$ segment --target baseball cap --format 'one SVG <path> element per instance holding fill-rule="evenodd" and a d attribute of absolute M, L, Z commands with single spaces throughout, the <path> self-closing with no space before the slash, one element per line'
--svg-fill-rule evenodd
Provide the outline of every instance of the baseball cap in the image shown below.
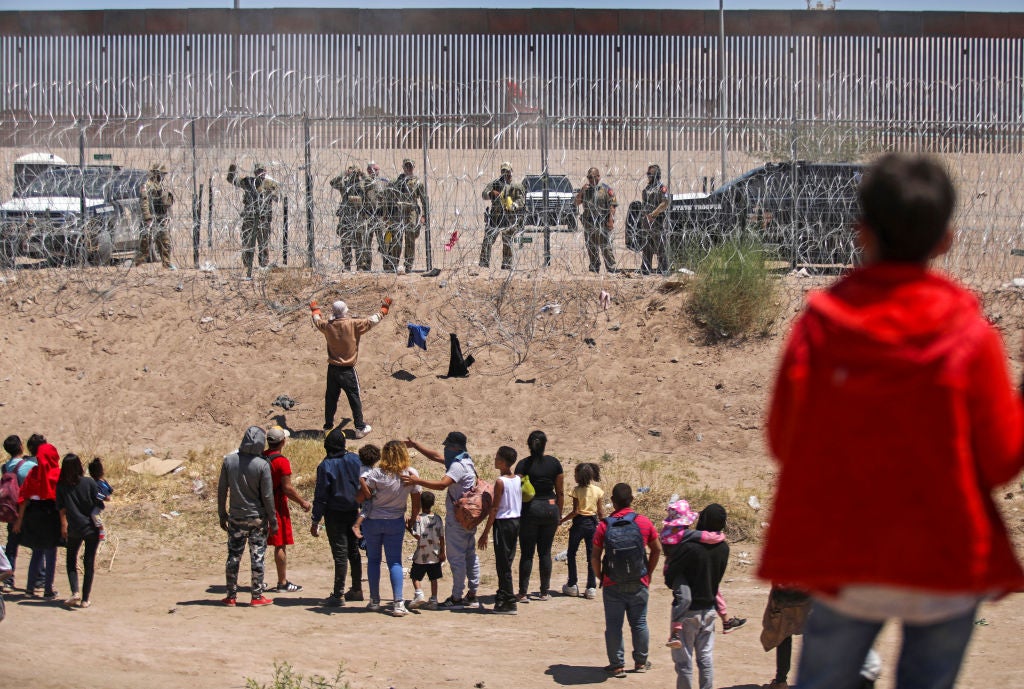
<path fill-rule="evenodd" d="M 267 429 L 266 436 L 268 442 L 277 444 L 290 436 L 290 432 L 286 429 L 278 425 L 274 425 Z"/>
<path fill-rule="evenodd" d="M 443 443 L 444 446 L 456 446 L 465 449 L 467 444 L 467 439 L 466 435 L 458 431 L 453 431 L 448 433 Z"/>

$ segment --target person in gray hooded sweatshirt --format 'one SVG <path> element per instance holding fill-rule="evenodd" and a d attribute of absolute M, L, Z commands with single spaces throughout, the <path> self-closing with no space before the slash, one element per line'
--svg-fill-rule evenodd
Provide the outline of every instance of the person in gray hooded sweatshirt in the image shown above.
<path fill-rule="evenodd" d="M 226 564 L 227 597 L 221 603 L 235 607 L 238 588 L 237 580 L 241 558 L 248 541 L 251 560 L 251 606 L 271 605 L 273 600 L 264 596 L 264 564 L 268 534 L 277 530 L 270 465 L 262 456 L 266 441 L 265 431 L 257 426 L 250 426 L 246 431 L 237 451 L 224 457 L 218 484 L 218 509 L 221 528 L 228 532 L 228 556 Z"/>

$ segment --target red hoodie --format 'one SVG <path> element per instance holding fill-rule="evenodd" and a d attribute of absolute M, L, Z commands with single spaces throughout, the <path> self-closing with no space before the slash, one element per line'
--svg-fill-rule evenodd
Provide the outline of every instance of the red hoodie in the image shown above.
<path fill-rule="evenodd" d="M 790 336 L 778 375 L 768 421 L 769 446 L 781 466 L 776 498 L 759 573 L 762 577 L 828 593 L 848 584 L 879 584 L 949 592 L 1015 591 L 1024 583 L 1024 576 L 989 493 L 1021 471 L 1024 430 L 1021 399 L 1012 387 L 1000 336 L 987 322 L 974 296 L 953 282 L 918 266 L 883 264 L 856 270 L 826 292 L 813 294 Z"/>
<path fill-rule="evenodd" d="M 53 445 L 46 443 L 38 447 L 36 456 L 38 461 L 37 465 L 30 470 L 19 492 L 19 501 L 22 502 L 29 499 L 50 500 L 55 500 L 56 496 L 55 491 L 60 472 L 59 459 L 59 453 Z"/>

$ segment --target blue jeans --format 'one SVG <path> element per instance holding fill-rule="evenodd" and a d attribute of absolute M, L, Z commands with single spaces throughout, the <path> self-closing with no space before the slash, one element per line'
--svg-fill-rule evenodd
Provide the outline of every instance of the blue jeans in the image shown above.
<path fill-rule="evenodd" d="M 389 571 L 394 601 L 403 601 L 403 587 L 402 548 L 405 529 L 405 523 L 402 517 L 391 519 L 366 519 L 362 526 L 363 534 L 366 541 L 367 571 L 371 601 L 380 601 L 381 552 L 383 548 Z"/>
<path fill-rule="evenodd" d="M 468 583 L 468 590 L 475 594 L 479 586 L 480 580 L 480 571 L 479 560 L 476 550 L 476 530 L 468 531 L 459 524 L 453 516 L 446 516 L 445 527 L 445 539 L 446 555 L 452 574 L 453 583 L 451 597 L 460 600 L 463 596 L 463 587 Z M 455 510 L 451 510 L 448 514 L 453 515 Z"/>
<path fill-rule="evenodd" d="M 852 689 L 859 686 L 861 669 L 883 623 L 859 620 L 843 614 L 816 600 L 806 625 L 798 675 L 798 689 Z M 903 624 L 903 641 L 897 668 L 897 689 L 953 689 L 966 648 L 974 628 L 975 609 L 968 613 L 945 621 L 924 625 Z"/>
<path fill-rule="evenodd" d="M 569 538 L 567 554 L 568 574 L 567 586 L 573 586 L 578 584 L 577 562 L 577 554 L 581 543 L 585 543 L 587 577 L 586 588 L 596 588 L 596 578 L 590 563 L 593 547 L 593 540 L 597 526 L 597 516 L 589 516 L 579 515 L 574 517 L 569 532 Z"/>
<path fill-rule="evenodd" d="M 44 593 L 49 593 L 53 591 L 56 563 L 57 547 L 51 548 L 36 548 L 31 550 L 31 556 L 28 573 L 28 578 L 25 587 L 27 591 L 34 590 L 42 579 L 44 583 Z"/>
<path fill-rule="evenodd" d="M 646 620 L 649 592 L 646 586 L 633 593 L 620 593 L 614 585 L 602 588 L 605 618 L 605 634 L 606 650 L 610 665 L 620 667 L 624 665 L 624 645 L 622 629 L 624 618 L 628 621 L 631 631 L 633 649 L 632 656 L 635 664 L 640 665 L 647 661 L 649 645 L 649 631 Z"/>

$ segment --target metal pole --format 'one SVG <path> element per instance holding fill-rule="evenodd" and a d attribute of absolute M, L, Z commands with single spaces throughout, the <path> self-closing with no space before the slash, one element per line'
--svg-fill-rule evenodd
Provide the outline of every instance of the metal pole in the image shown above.
<path fill-rule="evenodd" d="M 548 166 L 547 116 L 542 111 L 540 115 L 541 129 L 541 156 L 543 189 L 542 200 L 542 210 L 544 221 L 544 267 L 550 266 L 551 258 L 551 233 L 549 213 L 550 209 L 550 196 L 549 192 L 550 180 Z"/>
<path fill-rule="evenodd" d="M 212 175 L 208 180 L 209 199 L 208 204 L 208 248 L 213 249 L 213 213 L 214 209 Z"/>
<path fill-rule="evenodd" d="M 427 209 L 429 209 L 428 176 L 428 172 L 430 168 L 428 162 L 428 142 L 430 134 L 430 123 L 424 123 L 422 127 L 422 135 L 423 173 L 421 181 L 423 188 L 423 196 Z M 426 269 L 428 273 L 433 270 L 432 259 L 430 216 L 428 212 L 424 220 L 424 226 Z"/>
<path fill-rule="evenodd" d="M 282 220 L 283 224 L 282 237 L 282 262 L 284 266 L 288 265 L 289 216 L 289 208 L 288 197 L 284 197 L 282 201 Z"/>
<path fill-rule="evenodd" d="M 80 195 L 80 211 L 79 222 L 84 225 L 86 217 L 85 173 L 84 175 L 85 163 L 85 124 L 79 119 L 79 160 L 80 180 L 82 184 Z"/>
<path fill-rule="evenodd" d="M 315 245 L 314 228 L 313 183 L 311 172 L 311 144 L 310 121 L 307 113 L 303 115 L 304 132 L 305 179 L 305 195 L 307 234 L 307 265 L 311 268 L 314 264 Z"/>
<path fill-rule="evenodd" d="M 727 155 L 727 147 L 725 123 L 725 59 L 724 55 L 725 41 L 724 0 L 719 0 L 719 34 L 718 57 L 718 79 L 719 83 L 718 96 L 718 109 L 720 133 L 720 144 L 721 164 L 720 179 L 723 183 L 727 179 L 726 175 Z"/>
<path fill-rule="evenodd" d="M 190 123 L 191 137 L 192 171 L 192 213 L 193 219 L 192 238 L 193 258 L 194 268 L 199 269 L 199 252 L 201 240 L 201 188 L 197 196 L 197 169 L 196 146 L 196 119 L 192 118 Z"/>

